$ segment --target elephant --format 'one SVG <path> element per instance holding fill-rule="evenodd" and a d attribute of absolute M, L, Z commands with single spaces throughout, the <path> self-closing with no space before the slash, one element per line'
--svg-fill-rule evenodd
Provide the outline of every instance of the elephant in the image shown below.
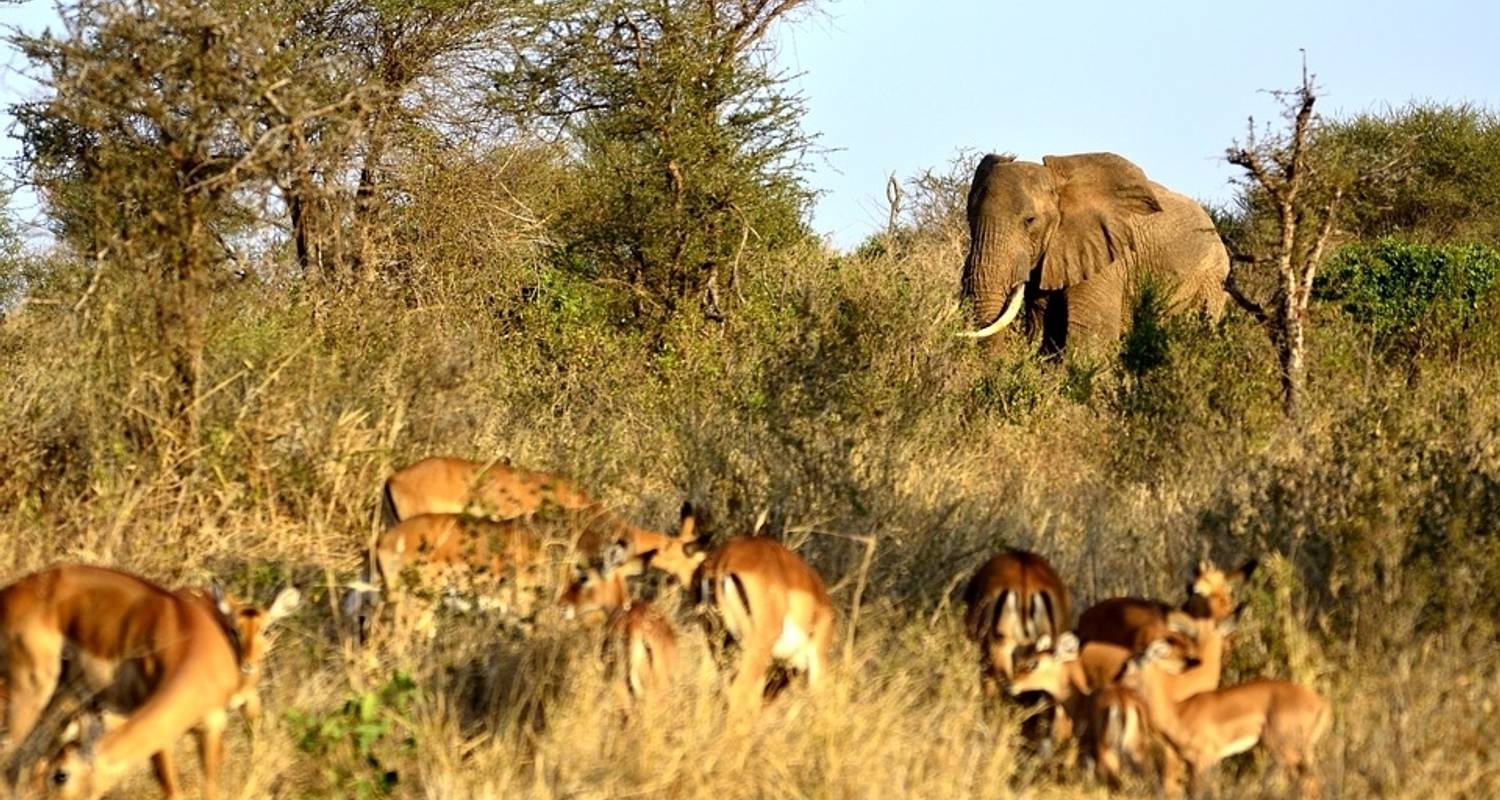
<path fill-rule="evenodd" d="M 1202 311 L 1215 321 L 1221 315 L 1228 296 L 1223 285 L 1229 273 L 1229 256 L 1206 210 L 1196 202 L 1150 181 L 1138 166 L 1113 152 L 1044 157 L 1041 164 L 994 154 L 983 157 L 975 172 L 967 199 L 970 245 L 962 274 L 962 293 L 971 303 L 976 329 L 961 335 L 983 339 L 1007 327 L 1026 307 L 1026 332 L 1047 352 L 1113 343 L 1129 328 L 1134 296 L 1144 280 L 1159 286 L 1172 313 Z"/>

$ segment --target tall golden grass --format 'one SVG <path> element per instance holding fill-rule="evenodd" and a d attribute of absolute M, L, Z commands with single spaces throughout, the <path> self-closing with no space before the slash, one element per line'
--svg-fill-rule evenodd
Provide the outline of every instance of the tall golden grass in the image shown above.
<path fill-rule="evenodd" d="M 665 329 L 639 330 L 621 289 L 588 283 L 515 243 L 472 263 L 470 246 L 417 251 L 401 279 L 342 291 L 285 278 L 273 264 L 214 295 L 198 440 L 182 442 L 148 402 L 159 368 L 131 347 L 137 305 L 129 281 L 105 280 L 86 301 L 66 269 L 0 328 L 0 542 L 11 555 L 4 579 L 59 560 L 117 564 L 174 585 L 222 577 L 242 595 L 294 582 L 313 600 L 287 626 L 267 667 L 267 719 L 252 735 L 234 736 L 226 784 L 234 797 L 608 798 L 1103 796 L 1085 772 L 1032 752 L 1018 733 L 1026 709 L 981 700 L 975 656 L 958 628 L 953 590 L 977 565 L 1006 544 L 1043 552 L 1069 581 L 1077 607 L 1119 592 L 1178 599 L 1196 561 L 1263 557 L 1225 678 L 1290 677 L 1323 691 L 1336 710 L 1319 769 L 1329 797 L 1484 797 L 1500 795 L 1496 614 L 1500 607 L 1500 374 L 1500 326 L 1474 331 L 1458 354 L 1390 361 L 1333 308 L 1318 310 L 1308 417 L 1299 431 L 1279 422 L 1269 348 L 1246 320 L 1172 323 L 1168 363 L 1137 377 L 1110 363 L 1041 363 L 1013 339 L 987 350 L 959 340 L 952 248 L 931 244 L 897 256 L 837 257 L 812 247 L 744 267 L 735 308 L 723 326 L 684 317 Z M 668 527 L 684 497 L 706 510 L 706 527 L 719 537 L 748 532 L 759 515 L 826 576 L 840 613 L 836 664 L 825 692 L 790 691 L 750 723 L 730 725 L 700 633 L 684 622 L 686 674 L 678 693 L 627 716 L 603 682 L 592 631 L 556 628 L 525 638 L 475 619 L 453 618 L 432 648 L 400 657 L 355 648 L 336 633 L 337 591 L 354 576 L 378 519 L 378 488 L 393 466 L 436 452 L 565 470 L 637 524 Z M 1219 768 L 1216 797 L 1262 796 L 1272 771 L 1255 756 Z M 124 796 L 155 796 L 144 765 Z M 849 625 L 860 585 L 859 627 Z"/>

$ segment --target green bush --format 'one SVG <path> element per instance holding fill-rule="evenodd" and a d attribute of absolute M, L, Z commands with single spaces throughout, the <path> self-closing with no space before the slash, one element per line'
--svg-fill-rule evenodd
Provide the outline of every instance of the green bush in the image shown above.
<path fill-rule="evenodd" d="M 299 749 L 323 762 L 326 787 L 340 796 L 364 799 L 388 796 L 399 782 L 399 772 L 388 765 L 393 753 L 413 750 L 416 741 L 409 735 L 397 736 L 401 730 L 411 728 L 407 718 L 418 689 L 409 675 L 399 672 L 379 690 L 365 691 L 349 699 L 336 711 L 322 715 L 289 710 L 286 715 Z"/>
<path fill-rule="evenodd" d="M 812 196 L 802 179 L 802 161 L 813 139 L 800 128 L 804 103 L 773 65 L 763 40 L 784 17 L 806 3 L 734 4 L 716 0 L 645 4 L 608 0 L 576 0 L 540 6 L 539 32 L 526 57 L 538 68 L 496 73 L 493 104 L 522 118 L 557 119 L 580 155 L 556 227 L 567 255 L 588 261 L 603 279 L 625 282 L 637 290 L 638 313 L 667 317 L 685 300 L 699 299 L 709 316 L 717 316 L 729 302 L 744 259 L 800 242 L 809 236 L 803 215 Z"/>
<path fill-rule="evenodd" d="M 1344 248 L 1331 259 L 1315 288 L 1315 298 L 1335 303 L 1359 322 L 1371 327 L 1380 347 L 1411 353 L 1429 346 L 1454 346 L 1478 319 L 1500 272 L 1500 252 L 1480 245 L 1423 245 L 1388 237 L 1372 243 L 1363 243 Z"/>
<path fill-rule="evenodd" d="M 1500 119 L 1493 111 L 1467 104 L 1451 105 L 1415 103 L 1401 108 L 1334 121 L 1320 137 L 1318 148 L 1338 148 L 1355 164 L 1396 164 L 1393 179 L 1357 185 L 1345 203 L 1344 228 L 1362 239 L 1393 235 L 1424 242 L 1474 241 L 1500 247 Z"/>

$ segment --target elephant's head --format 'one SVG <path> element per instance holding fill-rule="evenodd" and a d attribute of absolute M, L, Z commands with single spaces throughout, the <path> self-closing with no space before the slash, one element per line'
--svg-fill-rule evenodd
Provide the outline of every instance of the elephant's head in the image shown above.
<path fill-rule="evenodd" d="M 1112 153 L 1044 157 L 1042 164 L 1015 161 L 1012 156 L 986 155 L 976 170 L 968 195 L 967 212 L 971 241 L 963 273 L 963 294 L 972 301 L 977 330 L 965 335 L 981 339 L 1009 326 L 1022 307 L 1027 282 L 1034 280 L 1041 291 L 1062 289 L 1084 280 L 1135 246 L 1133 218 L 1162 210 L 1145 174 L 1136 165 Z"/>

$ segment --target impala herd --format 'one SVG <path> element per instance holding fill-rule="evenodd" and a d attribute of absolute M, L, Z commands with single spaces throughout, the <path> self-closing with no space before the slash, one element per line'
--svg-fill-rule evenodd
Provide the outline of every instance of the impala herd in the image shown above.
<path fill-rule="evenodd" d="M 670 692 L 678 671 L 678 634 L 669 611 L 633 596 L 630 579 L 655 571 L 671 578 L 700 617 L 717 661 L 735 644 L 739 662 L 726 694 L 731 717 L 752 714 L 779 686 L 771 674 L 777 664 L 817 689 L 827 670 L 837 614 L 821 576 L 797 554 L 771 538 L 740 535 L 714 545 L 698 531 L 696 515 L 686 503 L 675 534 L 639 528 L 617 518 L 564 477 L 494 463 L 430 457 L 395 472 L 383 486 L 385 528 L 371 545 L 363 576 L 351 583 L 340 607 L 363 643 L 377 636 L 397 648 L 435 635 L 438 603 L 491 612 L 524 633 L 545 610 L 559 608 L 566 618 L 603 616 L 603 658 L 615 692 L 639 702 Z M 297 589 L 283 590 L 267 608 L 238 602 L 215 587 L 171 590 L 139 577 L 103 567 L 69 564 L 30 574 L 0 591 L 0 702 L 4 703 L 0 756 L 8 786 L 27 795 L 100 798 L 147 758 L 166 797 L 181 796 L 171 753 L 190 730 L 198 737 L 205 798 L 217 799 L 223 730 L 235 709 L 252 722 L 260 713 L 257 679 L 271 643 L 268 630 L 300 604 Z M 1073 619 L 1068 589 L 1053 567 L 1038 554 L 1011 549 L 983 564 L 965 589 L 964 631 L 979 649 L 984 695 L 1050 698 L 1053 743 L 1075 739 L 1102 779 L 1116 787 L 1125 770 L 1157 775 L 1168 793 L 1180 792 L 1185 772 L 1191 790 L 1216 761 L 1262 744 L 1302 792 L 1316 792 L 1313 751 L 1330 724 L 1329 706 L 1314 691 L 1283 680 L 1259 680 L 1220 688 L 1226 642 L 1238 613 L 1232 594 L 1254 569 L 1253 561 L 1230 573 L 1202 563 L 1181 606 L 1136 598 L 1105 599 Z"/>

